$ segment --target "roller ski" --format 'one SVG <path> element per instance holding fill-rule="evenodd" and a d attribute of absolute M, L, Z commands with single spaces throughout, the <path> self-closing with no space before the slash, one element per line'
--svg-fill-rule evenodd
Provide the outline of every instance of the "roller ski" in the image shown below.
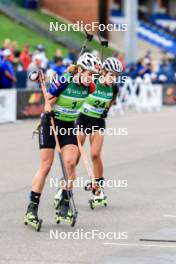
<path fill-rule="evenodd" d="M 102 190 L 101 188 L 101 193 L 98 195 L 94 195 L 94 198 L 89 200 L 90 208 L 93 210 L 97 207 L 105 206 L 106 208 L 107 204 L 107 198 L 104 194 L 103 188 Z"/>
<path fill-rule="evenodd" d="M 103 188 L 105 183 L 104 178 L 98 178 L 100 179 L 96 179 L 96 184 L 98 185 L 94 185 L 97 187 L 92 189 L 92 192 L 94 196 L 94 198 L 89 200 L 90 207 L 93 211 L 96 207 L 107 206 L 107 198 L 104 194 L 104 188 Z"/>
<path fill-rule="evenodd" d="M 67 191 L 63 191 L 61 201 L 60 199 L 60 203 L 58 211 L 56 213 L 56 223 L 58 224 L 62 222 L 66 223 L 72 226 L 73 228 L 75 225 L 77 216 L 77 212 L 75 206 L 72 194 L 71 195 L 69 191 L 65 196 L 65 192 Z"/>
<path fill-rule="evenodd" d="M 30 225 L 32 227 L 38 232 L 40 231 L 42 224 L 43 221 L 40 219 L 38 219 L 38 204 L 31 202 L 28 207 L 27 210 L 27 211 L 24 218 L 24 224 L 26 225 Z"/>
<path fill-rule="evenodd" d="M 59 209 L 60 204 L 62 199 L 62 194 L 63 190 L 61 189 L 62 188 L 58 189 L 58 191 L 54 197 L 54 201 L 53 206 L 56 210 Z"/>

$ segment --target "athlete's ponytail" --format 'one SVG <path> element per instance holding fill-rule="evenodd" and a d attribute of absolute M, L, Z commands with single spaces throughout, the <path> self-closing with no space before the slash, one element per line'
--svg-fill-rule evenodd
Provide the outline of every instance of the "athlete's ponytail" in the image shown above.
<path fill-rule="evenodd" d="M 77 73 L 78 73 L 78 65 L 72 64 L 67 68 L 67 72 L 73 74 L 73 75 Z"/>
<path fill-rule="evenodd" d="M 108 72 L 104 69 L 101 69 L 99 75 L 105 76 Z"/>

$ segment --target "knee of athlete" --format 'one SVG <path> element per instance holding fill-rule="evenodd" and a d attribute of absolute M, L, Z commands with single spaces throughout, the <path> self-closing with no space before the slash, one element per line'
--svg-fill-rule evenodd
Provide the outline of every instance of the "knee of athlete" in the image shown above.
<path fill-rule="evenodd" d="M 65 162 L 66 167 L 69 172 L 73 170 L 74 170 L 74 169 L 76 165 L 76 161 L 75 160 L 70 158 L 71 159 L 67 159 Z"/>
<path fill-rule="evenodd" d="M 101 159 L 100 154 L 95 152 L 93 152 L 92 151 L 91 156 L 92 161 L 96 161 L 95 162 Z"/>
<path fill-rule="evenodd" d="M 50 170 L 52 165 L 52 161 L 45 161 L 41 162 L 41 167 L 40 165 L 42 173 L 46 175 L 47 177 L 47 173 L 48 174 Z"/>

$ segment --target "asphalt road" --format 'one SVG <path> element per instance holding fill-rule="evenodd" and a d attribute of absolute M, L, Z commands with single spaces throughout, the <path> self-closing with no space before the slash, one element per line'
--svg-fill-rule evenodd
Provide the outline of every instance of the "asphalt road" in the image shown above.
<path fill-rule="evenodd" d="M 105 179 L 116 180 L 118 187 L 106 188 L 108 199 L 108 208 L 98 208 L 93 211 L 89 208 L 88 201 L 91 197 L 91 193 L 85 191 L 81 188 L 75 188 L 75 199 L 79 213 L 75 228 L 63 224 L 55 225 L 55 212 L 52 205 L 55 188 L 51 186 L 50 179 L 55 179 L 61 176 L 59 162 L 57 156 L 43 193 L 39 214 L 44 221 L 41 232 L 37 233 L 32 229 L 23 225 L 23 218 L 28 201 L 29 192 L 31 188 L 31 181 L 39 163 L 37 138 L 31 140 L 31 132 L 38 121 L 20 121 L 14 124 L 6 124 L 0 125 L 0 145 L 1 149 L 0 164 L 0 264 L 12 263 L 18 264 L 53 263 L 72 264 L 90 263 L 113 264 L 165 264 L 176 263 L 176 242 L 139 241 L 140 238 L 170 240 L 176 240 L 176 139 L 175 135 L 176 127 L 175 117 L 176 113 L 176 108 L 163 108 L 161 112 L 151 113 L 130 113 L 124 116 L 116 116 L 108 120 L 108 127 L 121 128 L 128 128 L 128 136 L 106 136 L 103 153 Z M 78 177 L 87 179 L 82 160 L 77 170 Z M 95 236 L 90 239 L 85 239 L 86 232 L 99 233 L 102 237 Z M 108 232 L 114 232 L 116 239 L 108 239 Z M 82 239 L 73 239 L 73 231 L 76 238 L 76 234 L 82 234 Z M 121 186 L 124 182 L 128 185 L 126 188 Z"/>

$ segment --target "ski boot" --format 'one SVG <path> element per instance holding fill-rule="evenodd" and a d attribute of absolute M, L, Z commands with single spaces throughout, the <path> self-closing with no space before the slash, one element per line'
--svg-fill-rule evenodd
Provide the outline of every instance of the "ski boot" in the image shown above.
<path fill-rule="evenodd" d="M 56 214 L 56 223 L 59 224 L 60 222 L 64 222 L 70 224 L 73 228 L 76 222 L 76 219 L 77 213 L 73 213 L 73 211 L 70 207 L 70 202 L 68 198 L 62 198 L 60 202 L 60 204 L 58 212 Z"/>
<path fill-rule="evenodd" d="M 92 181 L 88 181 L 86 185 L 84 187 L 85 191 L 89 191 L 92 190 L 92 184 L 93 186 Z"/>
<path fill-rule="evenodd" d="M 54 197 L 54 201 L 53 205 L 56 210 L 59 209 L 60 203 L 62 198 L 62 194 L 63 190 L 61 189 L 62 188 L 58 189 L 58 191 Z"/>
<path fill-rule="evenodd" d="M 25 225 L 29 225 L 33 227 L 38 232 L 40 231 L 42 224 L 42 220 L 40 219 L 38 219 L 38 204 L 31 202 L 30 201 L 29 207 L 28 205 L 27 211 L 24 218 L 24 223 Z"/>
<path fill-rule="evenodd" d="M 98 195 L 101 193 L 101 188 L 97 181 L 96 181 L 93 183 L 92 181 L 88 181 L 86 185 L 84 187 L 85 191 L 93 191 L 94 190 L 97 196 Z"/>
<path fill-rule="evenodd" d="M 104 206 L 107 206 L 107 198 L 104 194 L 103 188 L 101 188 L 101 191 L 98 195 L 93 192 L 94 194 L 94 198 L 89 200 L 90 207 L 93 211 L 96 207 Z"/>

